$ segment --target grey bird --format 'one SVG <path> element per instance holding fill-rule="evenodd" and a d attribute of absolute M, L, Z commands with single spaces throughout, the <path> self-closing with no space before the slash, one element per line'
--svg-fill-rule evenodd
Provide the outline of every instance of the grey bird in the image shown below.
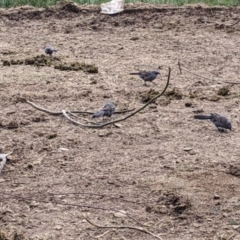
<path fill-rule="evenodd" d="M 146 82 L 151 82 L 161 73 L 157 71 L 139 71 L 141 72 L 134 73 L 130 73 L 130 75 L 140 75 L 138 76 L 144 80 L 144 84 L 146 87 Z"/>
<path fill-rule="evenodd" d="M 218 130 L 222 132 L 223 132 L 225 128 L 226 129 L 232 130 L 232 125 L 230 121 L 230 120 L 223 116 L 215 113 L 211 113 L 210 115 L 195 115 L 194 118 L 197 119 L 202 119 L 200 120 L 208 119 L 215 124 L 215 125 L 218 129 Z"/>
<path fill-rule="evenodd" d="M 104 116 L 106 116 L 110 118 L 114 113 L 115 111 L 115 103 L 113 102 L 108 102 L 108 103 L 104 105 L 102 109 L 97 112 L 93 114 L 92 118 L 106 117 Z"/>
<path fill-rule="evenodd" d="M 57 51 L 54 47 L 50 46 L 45 46 L 44 51 L 45 49 L 45 53 L 51 56 L 52 56 L 53 52 L 57 52 Z"/>

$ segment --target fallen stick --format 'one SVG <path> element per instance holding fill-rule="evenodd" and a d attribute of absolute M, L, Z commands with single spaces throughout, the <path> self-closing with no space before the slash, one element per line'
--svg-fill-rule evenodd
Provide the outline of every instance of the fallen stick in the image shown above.
<path fill-rule="evenodd" d="M 50 111 L 44 108 L 40 107 L 33 103 L 25 99 L 21 99 L 22 101 L 27 103 L 37 109 L 51 115 L 62 115 L 70 121 L 75 124 L 81 126 L 79 127 L 94 128 L 102 128 L 108 125 L 123 121 L 133 116 L 145 108 L 150 104 L 156 100 L 158 98 L 164 94 L 169 84 L 171 73 L 171 69 L 169 66 L 169 70 L 167 82 L 165 86 L 165 87 L 161 93 L 157 95 L 149 101 L 143 106 L 125 117 L 115 120 L 100 124 L 84 124 L 73 119 L 67 114 L 70 113 L 68 114 L 77 113 L 88 113 L 90 112 L 74 111 L 69 111 L 63 110 L 60 112 L 56 112 Z M 129 111 L 133 111 L 131 110 L 126 110 Z"/>

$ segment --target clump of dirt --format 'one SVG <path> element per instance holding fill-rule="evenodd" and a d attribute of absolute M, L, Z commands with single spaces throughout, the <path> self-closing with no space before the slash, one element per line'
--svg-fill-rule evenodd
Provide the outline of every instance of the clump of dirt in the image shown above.
<path fill-rule="evenodd" d="M 70 70 L 75 71 L 79 71 L 81 70 L 85 72 L 92 73 L 98 73 L 98 67 L 94 65 L 90 64 L 83 63 L 77 62 L 68 63 L 64 62 L 66 63 L 58 63 L 54 65 L 54 68 L 57 69 L 64 71 L 68 71 Z"/>
<path fill-rule="evenodd" d="M 217 93 L 217 95 L 224 96 L 230 95 L 229 94 L 230 90 L 229 87 L 225 86 L 221 88 L 220 88 Z"/>
<path fill-rule="evenodd" d="M 228 170 L 228 173 L 234 176 L 239 177 L 240 177 L 240 165 L 231 165 Z"/>
<path fill-rule="evenodd" d="M 192 105 L 192 103 L 190 102 L 186 102 L 185 105 L 185 107 L 191 107 Z"/>
<path fill-rule="evenodd" d="M 5 121 L 2 120 L 0 123 L 0 127 L 7 129 L 15 129 L 19 127 L 19 125 L 16 121 L 12 120 L 8 121 L 9 120 Z"/>
<path fill-rule="evenodd" d="M 196 98 L 198 96 L 196 91 L 190 91 L 189 93 L 189 97 L 192 98 Z"/>
<path fill-rule="evenodd" d="M 144 103 L 146 103 L 159 94 L 159 92 L 153 89 L 149 89 L 151 90 L 145 91 L 140 93 L 141 102 Z"/>
<path fill-rule="evenodd" d="M 164 192 L 158 201 L 159 205 L 149 205 L 146 207 L 146 211 L 148 212 L 152 212 L 160 214 L 166 214 L 177 215 L 181 214 L 185 211 L 191 207 L 191 203 L 190 203 L 189 199 L 174 192 Z"/>
<path fill-rule="evenodd" d="M 166 91 L 164 95 L 167 97 L 169 97 L 171 99 L 178 99 L 176 100 L 182 99 L 183 95 L 180 91 L 181 90 L 179 90 L 175 88 L 171 89 L 173 90 Z"/>
<path fill-rule="evenodd" d="M 158 103 L 160 106 L 166 106 L 170 104 L 171 102 L 172 101 L 168 98 L 159 98 Z"/>
<path fill-rule="evenodd" d="M 46 66 L 51 67 L 49 66 L 54 66 L 55 69 L 58 69 L 64 71 L 79 71 L 81 70 L 85 72 L 92 73 L 98 73 L 98 67 L 93 64 L 87 64 L 83 62 L 72 62 L 68 63 L 66 62 L 62 62 L 60 58 L 53 56 L 55 57 L 49 57 L 43 54 L 42 55 L 38 55 L 30 58 L 23 59 L 19 59 L 3 60 L 3 66 L 20 65 L 30 65 L 42 67 Z"/>
<path fill-rule="evenodd" d="M 1 231 L 0 232 L 0 240 L 9 240 L 9 238 L 7 237 L 5 232 Z"/>
<path fill-rule="evenodd" d="M 69 1 L 61 1 L 63 2 L 59 3 L 59 8 L 62 10 L 64 10 L 68 12 L 78 13 L 82 10 L 81 9 L 75 2 Z"/>
<path fill-rule="evenodd" d="M 47 135 L 46 138 L 48 139 L 52 139 L 57 137 L 57 134 L 55 133 L 51 133 Z"/>
<path fill-rule="evenodd" d="M 42 66 L 50 66 L 55 64 L 62 61 L 61 60 L 61 59 L 57 57 L 49 57 L 43 54 L 42 55 L 38 55 L 36 56 L 23 59 L 17 59 L 3 60 L 3 66 L 20 65 L 25 65 Z"/>

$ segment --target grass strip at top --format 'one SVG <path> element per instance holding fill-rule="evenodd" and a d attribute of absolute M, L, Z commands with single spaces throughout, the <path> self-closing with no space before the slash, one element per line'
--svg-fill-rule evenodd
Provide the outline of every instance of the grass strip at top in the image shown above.
<path fill-rule="evenodd" d="M 235 6 L 239 6 L 240 4 L 240 0 L 144 0 L 140 1 L 136 0 L 126 0 L 125 3 L 135 3 L 140 2 L 152 4 L 168 4 L 181 6 L 187 4 L 205 3 L 206 4 L 210 6 L 229 6 L 227 7 Z M 0 2 L 0 7 L 3 8 L 8 8 L 20 6 L 28 5 L 36 7 L 45 7 L 52 6 L 63 0 L 3 0 L 1 1 Z M 104 2 L 108 2 L 108 0 L 72 0 L 78 4 L 100 4 Z"/>

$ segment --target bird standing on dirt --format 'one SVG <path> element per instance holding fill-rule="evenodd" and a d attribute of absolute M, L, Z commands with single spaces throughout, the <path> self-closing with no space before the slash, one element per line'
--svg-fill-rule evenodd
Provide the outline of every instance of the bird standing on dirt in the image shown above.
<path fill-rule="evenodd" d="M 195 115 L 194 118 L 197 119 L 208 119 L 212 121 L 210 122 L 213 122 L 218 129 L 218 130 L 222 132 L 223 132 L 225 128 L 226 129 L 232 130 L 232 126 L 230 120 L 229 120 L 225 117 L 215 113 L 211 113 L 210 115 Z"/>
<path fill-rule="evenodd" d="M 115 111 L 115 103 L 113 102 L 107 102 L 109 103 L 105 104 L 101 110 L 93 114 L 92 118 L 106 117 L 104 116 L 106 116 L 110 118 L 113 114 Z"/>
<path fill-rule="evenodd" d="M 44 48 L 46 54 L 50 55 L 51 57 L 53 53 L 53 52 L 57 52 L 57 50 L 51 46 L 45 46 L 45 50 Z"/>
<path fill-rule="evenodd" d="M 140 75 L 138 76 L 144 80 L 144 84 L 146 87 L 146 83 L 147 81 L 152 82 L 155 78 L 156 80 L 156 78 L 160 72 L 156 71 L 141 71 L 137 73 L 130 73 L 130 75 Z"/>

